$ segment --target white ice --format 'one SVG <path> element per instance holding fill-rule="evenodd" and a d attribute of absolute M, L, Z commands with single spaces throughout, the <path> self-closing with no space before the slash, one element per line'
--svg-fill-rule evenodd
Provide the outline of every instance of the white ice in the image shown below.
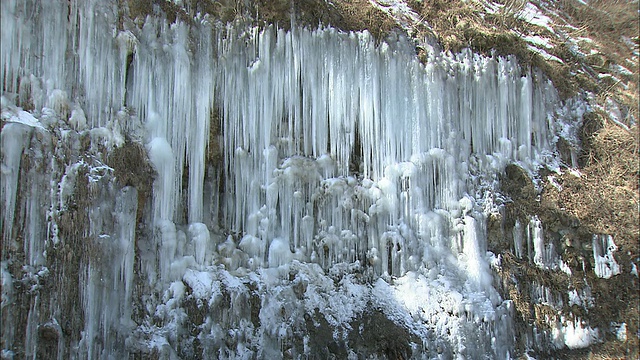
<path fill-rule="evenodd" d="M 614 255 L 618 248 L 614 242 L 612 235 L 601 234 L 603 235 L 593 235 L 593 244 L 592 242 L 594 261 L 594 271 L 598 277 L 607 279 L 613 276 L 620 274 L 620 267 L 616 260 Z"/>

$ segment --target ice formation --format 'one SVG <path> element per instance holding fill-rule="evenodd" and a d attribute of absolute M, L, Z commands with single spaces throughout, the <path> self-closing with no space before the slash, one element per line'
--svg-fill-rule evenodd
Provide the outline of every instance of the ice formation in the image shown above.
<path fill-rule="evenodd" d="M 598 277 L 607 279 L 612 277 L 612 276 L 620 274 L 620 267 L 613 255 L 618 249 L 611 235 L 593 235 L 593 251 L 595 267 L 594 270 Z"/>
<path fill-rule="evenodd" d="M 160 353 L 163 357 L 198 356 L 198 351 L 226 358 L 278 358 L 288 351 L 301 358 L 313 348 L 307 335 L 297 349 L 288 341 L 305 320 L 304 314 L 316 313 L 337 329 L 348 330 L 352 321 L 369 308 L 381 309 L 387 317 L 410 329 L 418 338 L 413 356 L 420 358 L 476 357 L 507 358 L 513 353 L 513 303 L 502 299 L 494 287 L 486 241 L 486 212 L 482 203 L 507 164 L 516 163 L 530 171 L 553 158 L 559 102 L 553 87 L 542 75 L 522 70 L 514 58 L 478 56 L 468 51 L 448 55 L 431 48 L 425 65 L 417 60 L 411 43 L 400 35 L 379 44 L 366 32 L 344 33 L 331 28 L 279 30 L 273 27 L 221 26 L 199 16 L 191 24 L 149 16 L 137 24 L 120 19 L 115 1 L 6 1 L 2 2 L 2 73 L 3 99 L 2 158 L 3 250 L 17 247 L 14 213 L 19 205 L 26 224 L 23 250 L 34 279 L 51 265 L 79 286 L 81 334 L 69 336 L 62 300 L 33 293 L 26 334 L 25 356 L 36 357 L 38 334 L 49 325 L 58 336 L 58 358 L 125 358 L 132 353 Z M 106 165 L 110 153 L 128 142 L 142 142 L 156 174 L 148 202 L 139 204 L 141 188 L 117 186 L 114 169 Z M 539 268 L 559 267 L 554 249 L 543 241 L 539 219 L 515 226 L 514 235 L 517 256 L 527 255 Z M 16 352 L 10 316 L 12 290 L 7 251 L 2 254 L 3 352 Z M 557 337 L 577 346 L 593 333 L 572 322 Z M 189 300 L 206 313 L 193 336 L 185 326 Z M 599 276 L 611 275 L 613 263 L 602 261 Z M 49 256 L 67 257 L 68 274 Z M 20 161 L 25 155 L 39 161 L 41 168 Z M 210 163 L 208 155 L 220 151 L 220 163 Z M 257 316 L 246 304 L 257 301 Z M 83 233 L 68 232 L 69 222 Z"/>

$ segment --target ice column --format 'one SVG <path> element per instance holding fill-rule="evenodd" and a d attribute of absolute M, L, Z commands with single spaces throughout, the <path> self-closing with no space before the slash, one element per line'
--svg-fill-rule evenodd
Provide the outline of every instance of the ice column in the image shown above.
<path fill-rule="evenodd" d="M 121 35 L 119 40 L 115 26 L 118 19 L 118 9 L 115 3 L 93 0 L 86 1 L 72 1 L 69 6 L 77 12 L 71 13 L 72 17 L 69 25 L 71 30 L 77 26 L 78 32 L 78 39 L 72 39 L 78 43 L 78 64 L 79 74 L 77 83 L 84 85 L 84 89 L 81 93 L 85 100 L 83 105 L 90 121 L 91 127 L 105 126 L 117 112 L 124 106 L 126 61 L 123 62 L 121 53 L 128 45 Z M 70 31 L 73 37 L 74 32 Z"/>
<path fill-rule="evenodd" d="M 122 345 L 135 324 L 132 320 L 132 299 L 134 276 L 136 214 L 138 205 L 137 190 L 132 187 L 125 187 L 115 194 L 115 204 L 101 203 L 93 204 L 91 224 L 92 232 L 92 253 L 81 271 L 80 280 L 84 313 L 84 329 L 79 346 L 88 358 L 120 358 L 128 356 Z M 107 217 L 112 210 L 112 221 L 99 222 L 94 219 Z M 104 189 L 101 195 L 105 196 L 108 190 Z"/>
<path fill-rule="evenodd" d="M 136 217 L 138 205 L 138 193 L 135 187 L 124 187 L 117 196 L 115 208 L 115 230 L 116 252 L 120 260 L 119 265 L 116 261 L 114 272 L 114 280 L 116 287 L 120 287 L 122 292 L 120 312 L 120 319 L 123 324 L 127 324 L 131 322 L 132 293 L 133 286 L 134 264 L 136 245 L 135 239 L 136 225 Z"/>
<path fill-rule="evenodd" d="M 614 242 L 612 236 L 607 234 L 597 235 L 593 234 L 593 240 L 594 270 L 598 277 L 607 279 L 613 276 L 620 274 L 620 267 L 615 259 L 614 254 L 618 249 L 617 245 Z"/>
<path fill-rule="evenodd" d="M 3 236 L 2 247 L 7 250 L 15 247 L 13 239 L 13 227 L 20 166 L 23 152 L 29 145 L 32 128 L 24 124 L 18 123 L 7 123 L 2 129 L 0 137 L 2 152 L 1 184 L 3 211 L 2 222 L 0 224 L 3 229 Z M 8 250 L 5 254 L 8 254 Z"/>

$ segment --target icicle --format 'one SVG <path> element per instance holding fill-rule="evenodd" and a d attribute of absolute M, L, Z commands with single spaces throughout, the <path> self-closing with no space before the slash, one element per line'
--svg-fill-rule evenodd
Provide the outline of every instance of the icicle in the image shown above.
<path fill-rule="evenodd" d="M 32 166 L 28 171 L 28 176 L 30 184 L 26 199 L 26 206 L 28 214 L 25 219 L 25 231 L 24 252 L 28 260 L 28 264 L 35 269 L 46 264 L 45 258 L 46 246 L 45 248 L 46 231 L 46 211 L 48 208 L 48 193 L 41 191 L 51 186 L 50 181 L 51 169 L 41 169 L 36 166 Z M 30 154 L 35 161 L 44 163 L 48 157 L 47 153 L 50 149 L 49 145 L 51 140 L 50 134 L 40 128 L 36 128 L 34 137 L 36 141 L 30 146 Z"/>
<path fill-rule="evenodd" d="M 222 42 L 223 55 L 219 66 L 225 137 L 226 167 L 233 177 L 225 181 L 234 198 L 227 206 L 230 223 L 237 231 L 248 228 L 246 218 L 266 205 L 268 214 L 275 210 L 279 221 L 269 221 L 269 238 L 280 236 L 291 240 L 293 248 L 300 248 L 302 217 L 310 215 L 292 199 L 308 200 L 310 195 L 297 191 L 293 182 L 280 189 L 276 198 L 272 174 L 285 166 L 286 159 L 297 155 L 329 158 L 335 162 L 337 175 L 347 177 L 352 162 L 375 181 L 383 196 L 376 199 L 375 210 L 389 215 L 388 225 L 397 224 L 411 213 L 436 208 L 455 209 L 457 201 L 467 190 L 466 163 L 459 165 L 457 161 L 466 161 L 472 153 L 478 154 L 479 170 L 498 171 L 512 160 L 529 161 L 532 154 L 531 129 L 536 128 L 536 146 L 548 147 L 545 102 L 538 106 L 538 99 L 552 98 L 556 95 L 547 88 L 536 89 L 528 77 L 521 77 L 514 58 L 484 58 L 465 52 L 456 59 L 439 56 L 433 60 L 438 66 L 423 68 L 411 55 L 403 39 L 377 48 L 368 34 L 349 35 L 323 30 L 285 33 L 268 28 L 261 32 L 254 30 L 244 33 L 240 42 L 238 36 L 227 36 Z M 397 165 L 411 160 L 419 169 L 403 174 Z M 330 223 L 341 228 L 345 218 L 330 212 Z M 334 206 L 342 201 L 329 195 L 326 206 Z M 293 59 L 294 67 L 282 67 L 282 59 Z M 435 96 L 428 89 L 442 89 L 443 96 Z M 324 62 L 317 62 L 316 51 L 322 51 Z M 325 210 L 322 205 L 316 217 L 325 218 Z M 343 41 L 328 41 L 329 33 Z M 496 108 L 487 108 L 485 103 L 496 103 Z M 352 148 L 353 143 L 359 143 L 362 148 Z M 243 90 L 238 92 L 238 84 L 243 84 Z M 306 248 L 305 253 L 309 256 L 312 249 Z M 446 71 L 455 71 L 453 77 Z"/>
<path fill-rule="evenodd" d="M 178 239 L 175 224 L 168 220 L 164 220 L 159 223 L 159 231 L 161 235 L 160 246 L 160 277 L 165 280 L 170 280 L 169 277 L 171 265 L 175 258 L 178 245 Z"/>
<path fill-rule="evenodd" d="M 487 262 L 485 261 L 486 246 L 483 242 L 485 241 L 486 235 L 480 228 L 477 220 L 470 216 L 465 216 L 463 220 L 464 224 L 463 237 L 464 253 L 466 257 L 468 277 L 476 289 L 489 293 L 492 285 L 492 275 Z"/>
<path fill-rule="evenodd" d="M 15 301 L 14 294 L 13 278 L 8 268 L 8 261 L 4 260 L 0 262 L 0 278 L 2 287 L 1 292 L 1 298 L 0 309 L 3 315 L 6 314 L 6 317 L 3 316 L 3 320 L 1 326 L 3 337 L 3 345 L 8 349 L 13 347 L 17 325 L 14 319 L 15 312 L 11 309 Z"/>
<path fill-rule="evenodd" d="M 122 312 L 120 315 L 122 324 L 127 325 L 131 322 L 132 308 L 132 295 L 133 289 L 134 263 L 136 246 L 135 238 L 136 220 L 136 216 L 138 205 L 138 193 L 136 189 L 132 187 L 126 187 L 121 190 L 116 199 L 115 211 L 116 223 L 116 251 L 120 258 L 120 264 L 116 263 L 116 269 L 113 273 L 119 288 L 123 288 L 123 298 L 118 300 L 121 301 Z"/>
<path fill-rule="evenodd" d="M 189 232 L 194 249 L 194 254 L 196 261 L 199 265 L 205 265 L 205 260 L 207 253 L 207 249 L 209 245 L 210 240 L 210 236 L 209 231 L 205 225 L 201 223 L 194 223 L 189 226 Z"/>
<path fill-rule="evenodd" d="M 614 242 L 612 236 L 604 234 L 602 235 L 593 234 L 593 240 L 594 270 L 598 277 L 607 279 L 613 276 L 620 274 L 620 267 L 616 261 L 614 255 L 618 248 Z"/>
<path fill-rule="evenodd" d="M 3 249 L 9 249 L 15 247 L 13 240 L 13 230 L 18 182 L 23 151 L 28 147 L 32 128 L 26 125 L 18 123 L 8 123 L 3 126 L 0 138 L 2 153 L 2 176 L 1 178 L 2 186 L 0 190 L 2 190 L 3 216 Z"/>
<path fill-rule="evenodd" d="M 514 241 L 514 252 L 516 256 L 517 257 L 521 259 L 523 256 L 524 247 L 523 240 L 523 230 L 519 220 L 516 219 L 514 227 L 512 232 Z"/>
<path fill-rule="evenodd" d="M 170 144 L 164 138 L 156 137 L 147 146 L 149 154 L 149 158 L 158 173 L 158 177 L 154 183 L 154 219 L 156 223 L 162 220 L 172 220 L 174 216 L 175 206 L 175 191 L 173 187 L 175 175 L 174 154 Z"/>
<path fill-rule="evenodd" d="M 544 268 L 546 263 L 544 256 L 545 254 L 544 249 L 545 249 L 543 232 L 542 225 L 540 221 L 537 216 L 531 218 L 527 231 L 528 237 L 528 256 L 530 261 L 539 266 Z"/>
<path fill-rule="evenodd" d="M 210 60 L 213 56 L 212 42 L 207 27 L 203 27 L 197 36 L 198 42 L 198 53 L 193 71 L 195 86 L 195 96 L 194 103 L 195 109 L 191 123 L 185 124 L 187 131 L 186 153 L 188 157 L 189 169 L 189 181 L 188 185 L 189 191 L 189 223 L 203 222 L 203 187 L 205 175 L 205 156 L 208 146 L 210 122 L 212 109 L 214 82 L 212 67 Z"/>
<path fill-rule="evenodd" d="M 124 104 L 125 81 L 126 58 L 122 56 L 117 35 L 113 28 L 118 17 L 117 8 L 106 2 L 94 0 L 73 2 L 78 12 L 78 67 L 80 71 L 78 78 L 84 86 L 82 94 L 85 98 L 85 109 L 90 119 L 91 127 L 105 126 L 110 119 Z"/>

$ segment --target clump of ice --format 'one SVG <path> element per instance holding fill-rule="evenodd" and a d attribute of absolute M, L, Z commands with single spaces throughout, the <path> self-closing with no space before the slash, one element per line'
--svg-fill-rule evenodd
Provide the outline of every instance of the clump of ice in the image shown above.
<path fill-rule="evenodd" d="M 599 333 L 598 329 L 594 329 L 584 323 L 581 319 L 577 318 L 573 320 L 569 320 L 561 317 L 560 321 L 558 321 L 552 331 L 553 340 L 556 348 L 562 348 L 565 346 L 571 349 L 585 348 L 598 341 L 599 339 Z"/>
<path fill-rule="evenodd" d="M 69 121 L 70 126 L 77 131 L 82 131 L 86 128 L 87 124 L 86 116 L 85 116 L 84 112 L 81 107 L 76 107 L 72 112 Z"/>
<path fill-rule="evenodd" d="M 206 225 L 201 223 L 194 223 L 189 225 L 189 232 L 191 240 L 194 250 L 194 255 L 197 263 L 201 265 L 205 265 L 205 259 L 207 252 L 208 246 L 210 242 L 210 234 L 208 229 Z"/>
<path fill-rule="evenodd" d="M 289 263 L 293 257 L 290 247 L 289 243 L 284 239 L 280 238 L 274 238 L 269 246 L 268 262 L 270 267 L 277 267 Z"/>
<path fill-rule="evenodd" d="M 613 323 L 612 326 L 614 328 L 616 336 L 619 341 L 624 342 L 627 340 L 627 324 L 625 323 L 619 324 Z"/>
<path fill-rule="evenodd" d="M 546 29 L 551 33 L 554 34 L 555 32 L 551 25 L 553 22 L 550 18 L 542 13 L 533 3 L 527 2 L 524 7 L 517 15 L 517 17 L 533 25 L 539 26 Z"/>
<path fill-rule="evenodd" d="M 50 97 L 49 95 L 47 106 L 55 111 L 56 115 L 63 121 L 67 121 L 69 114 L 70 106 L 67 94 L 64 90 L 56 89 L 52 91 Z"/>
<path fill-rule="evenodd" d="M 614 254 L 618 249 L 611 235 L 601 234 L 603 235 L 597 235 L 593 234 L 593 241 L 594 271 L 598 277 L 607 279 L 613 276 L 620 274 L 620 267 L 615 259 Z"/>
<path fill-rule="evenodd" d="M 8 265 L 6 261 L 2 261 L 0 269 L 1 273 L 0 272 L 1 277 L 2 289 L 1 306 L 3 310 L 13 299 L 13 285 L 12 276 L 8 269 Z"/>

